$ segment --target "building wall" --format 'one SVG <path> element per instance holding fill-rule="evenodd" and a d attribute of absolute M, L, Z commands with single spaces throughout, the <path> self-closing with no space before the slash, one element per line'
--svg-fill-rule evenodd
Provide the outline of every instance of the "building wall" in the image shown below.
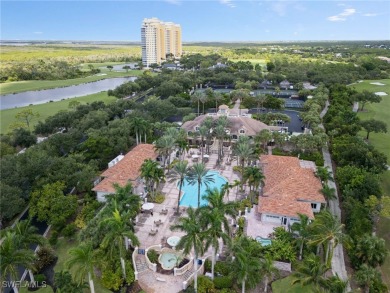
<path fill-rule="evenodd" d="M 97 201 L 101 202 L 105 202 L 107 201 L 106 196 L 107 195 L 111 193 L 107 192 L 98 191 L 96 192 L 97 196 Z"/>
<path fill-rule="evenodd" d="M 294 218 L 295 217 L 289 217 L 278 215 L 268 214 L 264 213 L 262 214 L 261 215 L 261 221 L 263 222 L 277 224 L 285 226 L 291 225 L 296 222 L 300 222 L 298 217 Z M 286 218 L 286 224 L 282 223 L 283 218 Z"/>

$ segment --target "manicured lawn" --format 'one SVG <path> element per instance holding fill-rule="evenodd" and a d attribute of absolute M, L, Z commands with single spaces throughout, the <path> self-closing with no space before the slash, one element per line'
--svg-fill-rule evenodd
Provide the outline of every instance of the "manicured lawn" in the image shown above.
<path fill-rule="evenodd" d="M 309 293 L 314 292 L 313 287 L 311 286 L 301 286 L 300 284 L 296 284 L 292 285 L 293 278 L 290 276 L 276 281 L 272 283 L 272 292 L 275 293 Z"/>
<path fill-rule="evenodd" d="M 114 97 L 108 96 L 106 91 L 94 94 L 55 102 L 51 102 L 32 106 L 9 109 L 0 111 L 1 120 L 1 124 L 0 133 L 6 133 L 10 131 L 9 127 L 12 123 L 16 122 L 15 115 L 20 112 L 24 109 L 31 108 L 34 112 L 38 112 L 41 116 L 37 119 L 32 121 L 31 126 L 31 130 L 38 121 L 44 121 L 48 117 L 53 115 L 61 110 L 68 110 L 69 102 L 74 100 L 78 101 L 83 104 L 91 103 L 95 101 L 104 101 L 105 103 L 109 103 L 118 100 Z"/>
<path fill-rule="evenodd" d="M 365 80 L 362 82 L 354 84 L 351 84 L 350 86 L 355 88 L 357 91 L 361 91 L 366 90 L 373 92 L 386 92 L 389 96 L 390 94 L 390 79 L 383 79 L 381 80 Z M 370 83 L 381 83 L 385 85 L 374 85 Z"/>
<path fill-rule="evenodd" d="M 106 69 L 102 69 L 100 74 L 106 74 L 104 75 L 94 75 L 80 78 L 63 80 L 43 80 L 25 81 L 21 81 L 5 83 L 0 84 L 0 92 L 2 95 L 21 92 L 28 91 L 48 89 L 60 87 L 64 87 L 74 85 L 96 81 L 109 78 L 129 76 L 139 76 L 144 72 L 141 70 L 130 70 L 126 73 L 127 72 L 111 72 Z M 103 66 L 107 66 L 106 63 L 94 63 L 96 68 Z M 87 69 L 89 67 L 83 66 Z M 118 64 L 117 62 L 112 64 Z"/>
<path fill-rule="evenodd" d="M 377 235 L 380 237 L 385 239 L 387 248 L 390 252 L 390 218 L 381 217 L 379 222 L 377 226 Z M 390 288 L 390 256 L 388 256 L 384 264 L 381 268 L 383 281 L 386 283 L 389 288 Z M 390 174 L 390 171 L 386 172 Z"/>
<path fill-rule="evenodd" d="M 266 66 L 266 62 L 268 62 L 264 59 L 229 59 L 230 61 L 235 62 L 242 61 L 246 62 L 248 61 L 252 63 L 253 65 L 258 64 L 260 64 L 262 66 Z"/>

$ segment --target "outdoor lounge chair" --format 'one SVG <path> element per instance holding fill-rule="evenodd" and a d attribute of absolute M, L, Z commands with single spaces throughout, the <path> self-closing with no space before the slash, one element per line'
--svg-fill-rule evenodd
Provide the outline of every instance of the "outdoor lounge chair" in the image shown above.
<path fill-rule="evenodd" d="M 154 224 L 158 227 L 161 223 L 162 225 L 162 222 L 160 218 L 159 220 L 155 221 L 154 220 Z"/>
<path fill-rule="evenodd" d="M 159 229 L 151 229 L 149 233 L 149 235 L 154 236 L 157 234 L 158 230 Z"/>
<path fill-rule="evenodd" d="M 167 215 L 168 211 L 168 209 L 164 209 L 160 211 L 160 215 Z"/>

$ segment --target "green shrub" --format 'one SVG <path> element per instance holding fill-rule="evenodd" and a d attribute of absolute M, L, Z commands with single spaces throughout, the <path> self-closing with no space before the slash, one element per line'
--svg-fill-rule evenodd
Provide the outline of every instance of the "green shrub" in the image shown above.
<path fill-rule="evenodd" d="M 70 238 L 74 236 L 77 230 L 76 224 L 75 223 L 71 223 L 67 225 L 62 231 L 63 236 Z"/>
<path fill-rule="evenodd" d="M 49 239 L 49 244 L 53 246 L 55 246 L 57 244 L 58 240 L 58 232 L 54 230 L 53 230 Z"/>
<path fill-rule="evenodd" d="M 231 264 L 226 262 L 221 261 L 217 261 L 219 262 L 216 262 L 214 270 L 215 274 L 224 276 L 228 276 L 231 271 Z"/>
<path fill-rule="evenodd" d="M 215 288 L 221 289 L 226 288 L 231 288 L 233 285 L 233 281 L 231 277 L 229 276 L 224 276 L 220 277 L 216 277 L 214 278 L 214 282 Z"/>
<path fill-rule="evenodd" d="M 252 207 L 252 203 L 250 199 L 245 199 L 241 200 L 238 204 L 238 210 L 242 211 L 243 212 L 244 212 L 246 207 L 248 207 L 250 209 Z"/>
<path fill-rule="evenodd" d="M 233 166 L 233 171 L 237 173 L 242 174 L 242 167 L 240 166 Z"/>
<path fill-rule="evenodd" d="M 155 263 L 159 262 L 158 261 L 158 258 L 159 256 L 155 250 L 153 249 L 152 249 L 148 251 L 147 255 L 150 261 L 150 262 Z"/>
<path fill-rule="evenodd" d="M 34 278 L 36 282 L 41 283 L 46 280 L 46 279 L 45 275 L 41 274 L 36 274 L 38 275 L 34 275 Z"/>
<path fill-rule="evenodd" d="M 236 293 L 237 291 L 231 288 L 224 288 L 220 290 L 219 289 L 218 293 Z"/>
<path fill-rule="evenodd" d="M 158 193 L 154 198 L 154 202 L 159 204 L 163 203 L 165 199 L 165 195 L 161 193 Z"/>
<path fill-rule="evenodd" d="M 204 264 L 204 267 L 206 272 L 211 272 L 212 262 L 208 259 L 207 258 Z"/>
<path fill-rule="evenodd" d="M 48 247 L 40 247 L 40 248 L 37 252 L 37 257 L 35 261 L 34 262 L 35 272 L 40 272 L 46 267 L 50 265 L 55 262 L 57 258 L 52 249 Z"/>
<path fill-rule="evenodd" d="M 123 280 L 121 276 L 121 270 L 119 266 L 119 269 L 115 272 L 110 269 L 107 269 L 103 271 L 101 279 L 101 283 L 105 288 L 114 290 L 118 290 L 121 286 L 123 282 Z"/>
<path fill-rule="evenodd" d="M 135 280 L 135 278 L 133 266 L 132 262 L 128 260 L 129 261 L 125 261 L 126 276 L 126 280 L 125 281 L 127 285 L 131 285 Z"/>
<path fill-rule="evenodd" d="M 215 292 L 214 285 L 213 281 L 209 278 L 203 275 L 202 275 L 200 276 L 199 276 L 197 281 L 199 282 L 197 283 L 198 289 L 198 293 L 211 293 Z"/>

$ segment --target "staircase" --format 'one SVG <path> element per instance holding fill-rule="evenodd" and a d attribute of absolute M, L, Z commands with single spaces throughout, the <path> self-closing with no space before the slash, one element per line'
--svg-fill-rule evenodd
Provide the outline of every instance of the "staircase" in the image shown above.
<path fill-rule="evenodd" d="M 148 270 L 148 267 L 146 262 L 145 257 L 144 255 L 137 255 L 136 258 L 136 269 L 139 274 L 140 274 Z"/>
<path fill-rule="evenodd" d="M 185 281 L 189 279 L 194 273 L 194 268 L 193 268 L 189 270 L 188 270 L 182 275 L 181 276 L 182 280 Z"/>

